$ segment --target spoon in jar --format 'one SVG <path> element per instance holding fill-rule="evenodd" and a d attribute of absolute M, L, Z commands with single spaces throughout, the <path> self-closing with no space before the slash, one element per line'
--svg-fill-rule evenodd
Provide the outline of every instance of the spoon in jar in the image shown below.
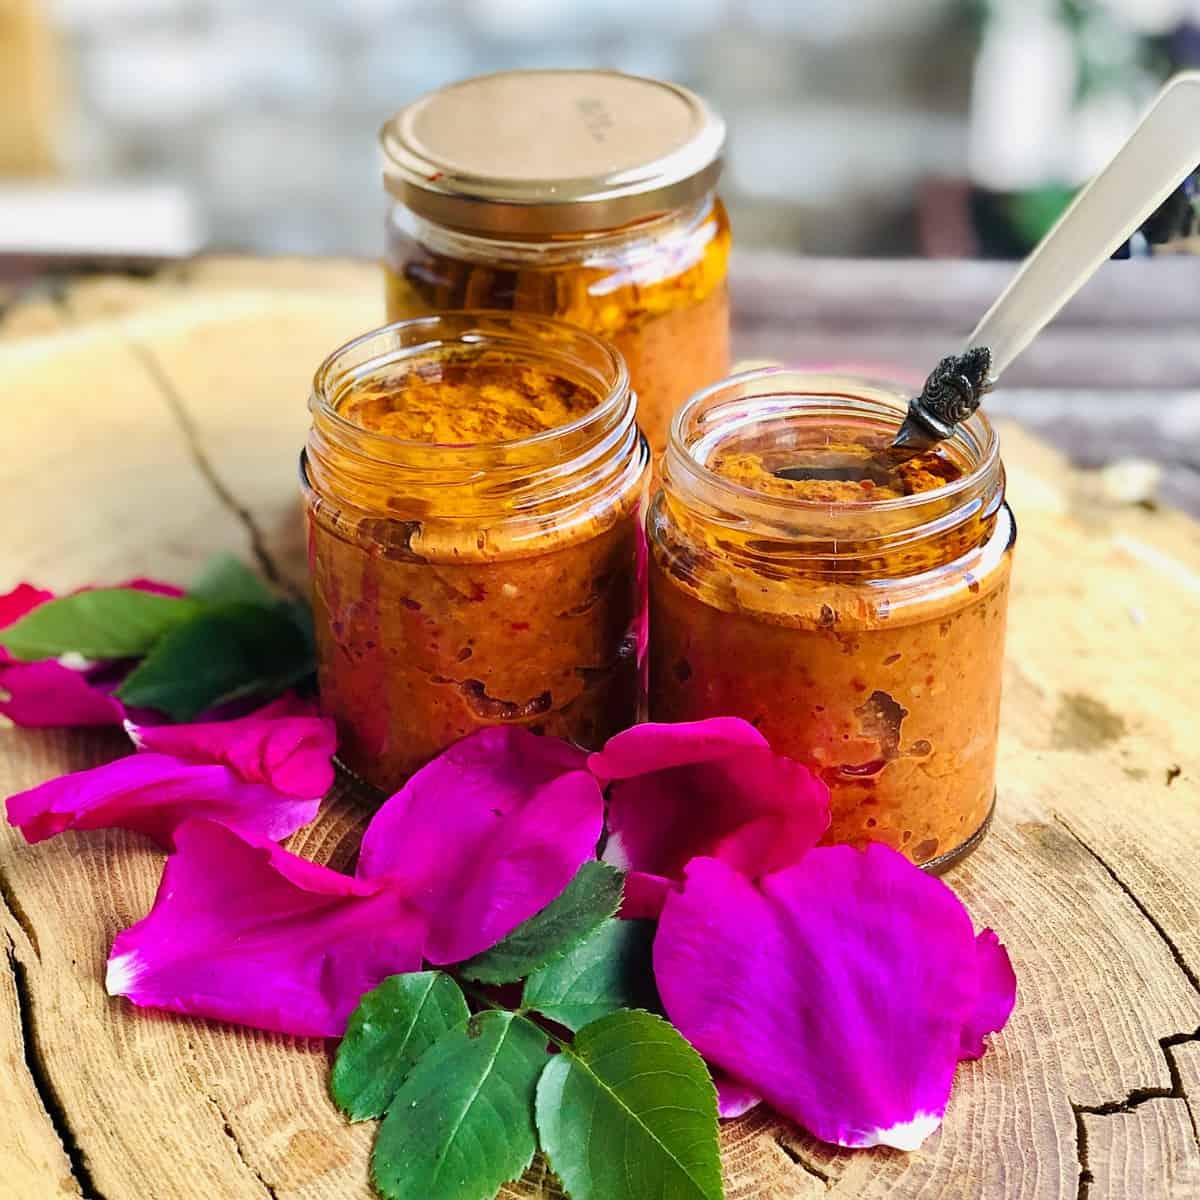
<path fill-rule="evenodd" d="M 1178 74 L 1164 86 L 1136 129 L 1107 165 L 1078 195 L 1021 266 L 1016 275 L 969 336 L 962 352 L 942 359 L 927 379 L 921 393 L 910 401 L 908 413 L 892 445 L 915 453 L 951 436 L 956 425 L 971 415 L 1001 374 L 1095 272 L 1181 184 L 1200 162 L 1200 70 Z"/>

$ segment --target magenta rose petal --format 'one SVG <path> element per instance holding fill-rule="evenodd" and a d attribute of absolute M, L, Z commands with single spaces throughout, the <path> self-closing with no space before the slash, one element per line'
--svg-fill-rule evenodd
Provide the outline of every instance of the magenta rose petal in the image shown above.
<path fill-rule="evenodd" d="M 53 592 L 25 583 L 21 583 L 11 591 L 0 595 L 0 630 L 12 624 L 35 608 L 54 598 Z M 0 645 L 0 661 L 10 661 L 6 650 Z"/>
<path fill-rule="evenodd" d="M 115 586 L 123 588 L 128 588 L 171 597 L 181 597 L 186 594 L 185 590 L 175 585 L 144 577 L 137 577 Z"/>
<path fill-rule="evenodd" d="M 940 1124 L 967 1027 L 978 1028 L 982 971 L 969 915 L 948 887 L 880 844 L 861 851 L 842 846 L 814 849 L 798 864 L 753 883 L 730 866 L 712 859 L 697 859 L 687 866 L 685 886 L 667 897 L 654 947 L 655 976 L 668 1017 L 710 1062 L 759 1092 L 768 1103 L 825 1141 L 849 1147 L 884 1145 L 913 1150 Z M 984 958 L 993 972 L 997 959 Z"/>
<path fill-rule="evenodd" d="M 760 732 L 739 718 L 720 717 L 691 723 L 638 725 L 612 737 L 602 751 L 590 755 L 589 768 L 601 782 L 609 784 L 608 817 L 610 836 L 604 859 L 630 871 L 623 915 L 655 916 L 665 894 L 665 881 L 681 878 L 685 865 L 696 856 L 716 857 L 753 878 L 792 863 L 814 846 L 830 823 L 828 788 L 802 764 L 772 752 Z"/>
<path fill-rule="evenodd" d="M 360 879 L 393 879 L 430 921 L 426 957 L 436 965 L 460 962 L 488 948 L 558 896 L 585 860 L 594 857 L 602 826 L 603 802 L 599 786 L 585 768 L 586 754 L 557 739 L 536 736 L 520 728 L 497 727 L 483 730 L 455 744 L 419 771 L 375 814 L 363 838 L 358 865 Z"/>
<path fill-rule="evenodd" d="M 1008 955 L 993 929 L 983 929 L 976 938 L 976 949 L 979 984 L 975 1006 L 964 1025 L 959 1057 L 966 1059 L 977 1059 L 986 1051 L 985 1036 L 1003 1028 L 1015 1005 L 1016 993 L 1016 978 Z"/>
<path fill-rule="evenodd" d="M 318 1037 L 340 1036 L 360 997 L 391 974 L 419 969 L 425 925 L 395 890 L 383 884 L 359 880 L 294 856 L 271 842 L 244 839 L 233 831 L 209 821 L 191 821 L 177 829 L 175 853 L 168 859 L 153 908 L 145 918 L 116 937 L 108 963 L 106 986 L 111 995 L 123 995 L 137 1005 L 228 1021 L 282 1033 Z"/>
<path fill-rule="evenodd" d="M 125 712 L 120 702 L 92 688 L 83 672 L 50 659 L 34 662 L 18 662 L 0 645 L 0 714 L 20 727 L 41 728 L 69 725 L 89 726 L 117 724 Z M 52 592 L 23 583 L 0 597 L 0 629 L 12 624 L 30 611 L 53 598 Z"/>
<path fill-rule="evenodd" d="M 719 1070 L 710 1071 L 717 1093 L 718 1116 L 723 1119 L 731 1119 L 744 1115 L 761 1103 L 762 1098 L 755 1090 Z"/>
<path fill-rule="evenodd" d="M 49 659 L 27 663 L 0 662 L 0 714 L 16 725 L 28 728 L 50 728 L 68 726 L 106 726 L 119 724 L 125 716 L 125 708 L 119 700 L 91 684 L 84 673 Z"/>
<path fill-rule="evenodd" d="M 668 893 L 675 885 L 673 881 L 665 877 L 644 872 L 627 871 L 621 907 L 618 916 L 623 919 L 657 919 L 661 912 Z M 611 857 L 606 853 L 605 858 L 611 862 Z"/>
<path fill-rule="evenodd" d="M 205 817 L 253 834 L 279 840 L 313 819 L 319 807 L 321 795 L 302 797 L 286 794 L 267 784 L 246 781 L 233 769 L 224 765 L 187 762 L 171 755 L 147 752 L 131 755 L 98 767 L 59 777 L 7 799 L 8 823 L 20 828 L 28 842 L 39 842 L 69 829 L 125 828 L 146 835 L 165 848 L 172 847 L 176 828 L 190 817 Z"/>
<path fill-rule="evenodd" d="M 319 799 L 331 788 L 334 778 L 332 756 L 337 746 L 333 720 L 307 714 L 310 706 L 287 696 L 245 717 L 225 721 L 178 725 L 139 725 L 126 721 L 127 730 L 138 749 L 167 754 L 188 762 L 221 764 L 232 768 L 245 782 L 266 784 L 287 795 Z"/>
<path fill-rule="evenodd" d="M 312 820 L 333 780 L 334 723 L 312 715 L 309 703 L 287 695 L 247 717 L 225 722 L 167 726 L 125 724 L 139 753 L 96 768 L 63 776 L 8 799 L 8 818 L 33 843 L 69 829 L 124 828 L 143 833 L 169 849 L 175 828 L 189 817 L 209 818 L 250 833 L 278 840 Z"/>
<path fill-rule="evenodd" d="M 102 726 L 118 724 L 127 716 L 127 709 L 112 693 L 128 671 L 128 664 L 113 664 L 114 670 L 109 670 L 108 665 L 50 659 L 31 662 L 17 662 L 0 645 L 0 715 L 17 725 L 28 728 L 47 728 L 71 726 Z M 55 597 L 53 592 L 24 583 L 0 597 L 0 629 L 13 623 L 33 609 Z M 175 596 L 182 595 L 181 589 L 153 580 L 138 578 L 118 586 Z"/>

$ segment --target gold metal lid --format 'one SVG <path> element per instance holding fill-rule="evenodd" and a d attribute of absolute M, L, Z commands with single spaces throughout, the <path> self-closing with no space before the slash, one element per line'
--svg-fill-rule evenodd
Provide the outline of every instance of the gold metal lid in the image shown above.
<path fill-rule="evenodd" d="M 620 227 L 694 203 L 712 189 L 720 172 L 725 122 L 697 95 L 678 85 L 610 70 L 512 70 L 467 80 L 433 92 L 409 104 L 384 125 L 379 137 L 386 157 L 384 177 L 388 190 L 419 215 L 449 227 L 476 233 L 522 237 L 592 232 Z"/>

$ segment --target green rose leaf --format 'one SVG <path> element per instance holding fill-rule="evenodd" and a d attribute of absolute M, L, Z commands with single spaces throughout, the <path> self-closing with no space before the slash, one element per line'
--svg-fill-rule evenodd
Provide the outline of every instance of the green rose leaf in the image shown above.
<path fill-rule="evenodd" d="M 226 553 L 215 556 L 206 563 L 200 574 L 188 589 L 189 596 L 218 604 L 244 604 L 267 607 L 277 603 L 271 591 L 257 574 L 231 554 Z"/>
<path fill-rule="evenodd" d="M 651 1008 L 658 1004 L 651 959 L 654 923 L 642 920 L 606 920 L 588 937 L 560 958 L 532 973 L 525 983 L 522 1005 L 574 1031 L 621 1008 Z"/>
<path fill-rule="evenodd" d="M 470 1014 L 462 991 L 446 973 L 431 971 L 391 976 L 363 997 L 353 1014 L 338 1049 L 331 1075 L 331 1090 L 334 1100 L 352 1122 L 378 1117 L 386 1111 L 402 1082 L 427 1049 L 449 1030 L 467 1021 Z"/>
<path fill-rule="evenodd" d="M 723 1195 L 718 1143 L 715 1087 L 700 1056 L 670 1024 L 650 1013 L 626 1010 L 614 1013 L 581 1029 L 570 1049 L 550 1059 L 537 1087 L 536 1116 L 542 1146 L 552 1167 L 573 1200 L 716 1200 Z"/>
<path fill-rule="evenodd" d="M 536 1146 L 533 1110 L 538 1077 L 547 1059 L 547 1037 L 525 1018 L 510 1012 L 484 1011 L 442 1036 L 423 1055 L 395 1095 L 379 1131 L 372 1156 L 372 1179 L 379 1192 L 390 1200 L 492 1200 L 502 1183 L 519 1177 L 532 1161 Z"/>
<path fill-rule="evenodd" d="M 203 612 L 204 603 L 192 598 L 179 598 L 128 588 L 94 589 L 47 601 L 0 632 L 0 643 L 18 660 L 30 661 L 75 653 L 89 659 L 115 659 L 145 655 L 162 637 Z"/>
<path fill-rule="evenodd" d="M 291 612 L 283 605 L 268 608 L 240 604 L 215 607 L 174 628 L 159 641 L 118 690 L 119 698 L 134 706 L 156 708 L 176 720 L 187 721 L 208 708 L 243 697 L 277 694 L 308 676 L 314 669 L 312 646 Z"/>
<path fill-rule="evenodd" d="M 498 944 L 461 965 L 458 972 L 465 978 L 495 984 L 517 981 L 543 965 L 561 956 L 584 939 L 604 921 L 615 913 L 620 905 L 623 887 L 623 874 L 609 865 L 593 860 L 583 864 L 573 879 L 556 899 L 518 927 Z"/>

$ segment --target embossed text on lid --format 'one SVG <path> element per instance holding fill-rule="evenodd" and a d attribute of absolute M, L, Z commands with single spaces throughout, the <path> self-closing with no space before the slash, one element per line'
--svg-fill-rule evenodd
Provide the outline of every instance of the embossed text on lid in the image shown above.
<path fill-rule="evenodd" d="M 421 215 L 457 228 L 487 233 L 528 236 L 612 229 L 700 200 L 716 183 L 724 139 L 724 123 L 697 95 L 677 85 L 609 71 L 508 71 L 455 84 L 421 98 L 400 111 L 381 131 L 387 187 Z"/>

